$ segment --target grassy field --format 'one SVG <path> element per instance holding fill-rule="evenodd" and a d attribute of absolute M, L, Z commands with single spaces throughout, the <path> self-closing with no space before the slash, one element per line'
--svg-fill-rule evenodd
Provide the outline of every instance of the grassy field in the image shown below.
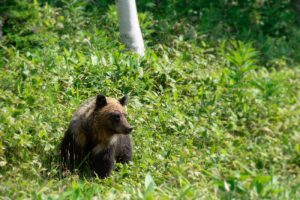
<path fill-rule="evenodd" d="M 142 59 L 129 52 L 122 53 L 125 48 L 119 41 L 116 11 L 114 4 L 107 1 L 60 0 L 46 1 L 11 0 L 0 6 L 0 13 L 5 22 L 0 40 L 0 199 L 214 199 L 297 199 L 300 195 L 300 31 L 296 15 L 288 1 L 226 1 L 218 0 L 211 3 L 205 0 L 165 2 L 145 0 L 138 1 L 140 21 L 146 45 L 146 54 Z M 135 127 L 132 136 L 134 147 L 133 162 L 125 165 L 118 164 L 112 175 L 104 180 L 87 175 L 68 174 L 59 168 L 59 143 L 67 127 L 72 114 L 82 102 L 99 93 L 118 98 L 129 93 L 128 114 L 129 122 Z"/>

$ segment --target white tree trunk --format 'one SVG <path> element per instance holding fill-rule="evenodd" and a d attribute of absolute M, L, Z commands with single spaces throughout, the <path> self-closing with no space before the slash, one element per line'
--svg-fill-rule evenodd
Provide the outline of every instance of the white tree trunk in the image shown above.
<path fill-rule="evenodd" d="M 139 24 L 135 0 L 116 0 L 118 18 L 120 34 L 121 34 L 121 40 L 125 45 L 127 49 L 131 49 L 135 51 L 138 55 L 143 56 L 144 54 L 144 44 Z"/>

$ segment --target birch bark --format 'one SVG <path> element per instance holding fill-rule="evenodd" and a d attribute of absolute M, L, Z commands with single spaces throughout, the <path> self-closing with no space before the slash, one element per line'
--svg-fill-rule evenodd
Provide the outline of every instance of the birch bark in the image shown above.
<path fill-rule="evenodd" d="M 125 44 L 126 48 L 135 51 L 138 55 L 143 56 L 144 54 L 144 44 L 139 24 L 135 0 L 116 0 L 118 18 L 119 28 L 121 36 L 121 41 Z"/>

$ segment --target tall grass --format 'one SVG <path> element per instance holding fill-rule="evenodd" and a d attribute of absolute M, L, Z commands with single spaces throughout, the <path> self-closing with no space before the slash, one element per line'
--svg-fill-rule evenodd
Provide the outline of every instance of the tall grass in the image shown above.
<path fill-rule="evenodd" d="M 300 75 L 298 41 L 299 29 L 291 17 L 295 15 L 286 2 L 275 1 L 274 8 L 267 6 L 268 10 L 257 8 L 250 2 L 234 5 L 234 1 L 224 1 L 219 5 L 205 1 L 177 1 L 167 5 L 161 1 L 139 1 L 141 26 L 146 39 L 147 51 L 145 57 L 140 58 L 129 52 L 123 53 L 124 46 L 119 41 L 115 6 L 107 1 L 21 1 L 5 2 L 0 13 L 6 13 L 7 20 L 3 29 L 4 35 L 0 40 L 0 195 L 4 199 L 167 199 L 297 199 L 300 191 L 300 125 Z M 80 173 L 70 174 L 60 169 L 58 146 L 72 114 L 82 102 L 99 93 L 120 98 L 124 93 L 129 93 L 128 119 L 135 128 L 132 135 L 134 146 L 133 161 L 129 164 L 117 164 L 112 176 L 104 180 Z M 269 32 L 267 27 L 258 24 L 254 26 L 251 20 L 238 18 L 230 8 L 234 7 L 237 13 L 245 14 L 252 6 L 263 21 L 280 32 Z M 278 22 L 282 24 L 285 18 L 287 25 L 278 25 L 270 19 L 271 13 L 282 9 L 287 16 L 280 15 Z M 252 37 L 245 37 L 243 29 L 255 26 Z M 282 26 L 294 31 L 286 33 Z M 217 30 L 232 31 L 223 34 Z M 187 22 L 188 17 L 196 21 Z M 229 18 L 223 20 L 225 13 Z M 180 7 L 185 2 L 187 7 Z M 222 13 L 216 12 L 222 8 Z"/>

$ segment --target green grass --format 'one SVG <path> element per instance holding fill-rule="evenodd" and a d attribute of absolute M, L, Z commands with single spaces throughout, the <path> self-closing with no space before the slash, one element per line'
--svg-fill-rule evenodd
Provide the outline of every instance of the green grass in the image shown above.
<path fill-rule="evenodd" d="M 104 1 L 52 1 L 48 4 L 22 0 L 3 8 L 8 14 L 9 20 L 3 30 L 5 34 L 0 41 L 0 199 L 7 199 L 194 199 L 298 199 L 300 194 L 300 96 L 299 29 L 291 19 L 292 11 L 284 3 L 276 9 L 286 9 L 287 17 L 278 18 L 279 26 L 271 22 L 274 32 L 269 33 L 268 28 L 253 25 L 250 20 L 245 24 L 223 20 L 217 24 L 213 19 L 222 19 L 217 14 L 218 7 L 208 6 L 204 8 L 201 26 L 195 22 L 187 23 L 187 19 L 194 16 L 197 6 L 191 3 L 191 10 L 180 10 L 174 2 L 168 6 L 162 3 L 157 7 L 149 1 L 140 1 L 140 19 L 147 48 L 145 57 L 140 58 L 129 52 L 122 53 L 124 48 L 119 39 L 115 6 Z M 59 165 L 59 143 L 67 127 L 72 114 L 82 102 L 99 93 L 120 98 L 124 93 L 129 93 L 128 118 L 134 129 L 132 136 L 134 147 L 133 161 L 126 165 L 118 164 L 112 175 L 104 180 L 93 177 L 70 174 L 64 177 Z M 252 38 L 246 38 L 245 33 L 236 31 L 250 26 L 254 28 Z M 229 27 L 238 29 L 220 36 L 217 27 Z M 270 13 L 257 9 L 257 13 L 267 22 Z M 282 32 L 282 26 L 290 29 L 289 33 Z M 169 10 L 175 10 L 165 16 L 161 14 Z M 281 25 L 285 18 L 288 24 Z M 228 14 L 232 20 L 236 17 Z M 204 0 L 201 5 L 206 5 Z"/>

